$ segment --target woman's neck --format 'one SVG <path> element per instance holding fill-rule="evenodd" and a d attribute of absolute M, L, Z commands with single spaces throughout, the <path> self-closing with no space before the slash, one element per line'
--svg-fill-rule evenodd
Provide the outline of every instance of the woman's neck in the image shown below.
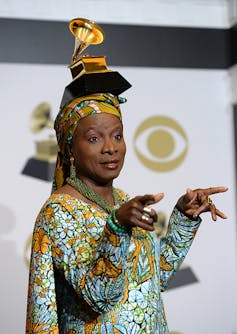
<path fill-rule="evenodd" d="M 90 179 L 80 176 L 79 175 L 79 179 L 88 186 L 88 187 L 101 196 L 108 202 L 112 205 L 114 205 L 113 189 L 113 185 L 112 181 L 111 181 L 107 183 L 102 183 L 96 182 Z"/>

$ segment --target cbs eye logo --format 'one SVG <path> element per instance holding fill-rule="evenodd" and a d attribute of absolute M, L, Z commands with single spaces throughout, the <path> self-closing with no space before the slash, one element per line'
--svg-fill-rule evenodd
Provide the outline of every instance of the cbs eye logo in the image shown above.
<path fill-rule="evenodd" d="M 186 134 L 182 127 L 174 119 L 164 116 L 154 116 L 145 120 L 137 129 L 134 136 L 134 149 L 138 158 L 144 166 L 152 170 L 160 172 L 168 172 L 178 167 L 184 160 L 187 154 L 188 148 L 188 139 Z"/>

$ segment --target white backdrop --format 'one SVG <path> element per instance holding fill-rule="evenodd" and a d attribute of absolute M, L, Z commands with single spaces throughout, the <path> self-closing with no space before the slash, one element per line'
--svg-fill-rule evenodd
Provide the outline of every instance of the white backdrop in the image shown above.
<path fill-rule="evenodd" d="M 178 197 L 189 187 L 206 187 L 218 185 L 225 185 L 229 187 L 228 193 L 214 197 L 215 203 L 227 214 L 228 219 L 222 222 L 212 223 L 207 215 L 203 216 L 203 222 L 190 252 L 185 261 L 193 270 L 199 282 L 173 289 L 164 293 L 164 297 L 169 327 L 184 334 L 237 334 L 236 310 L 237 306 L 236 230 L 233 131 L 228 72 L 223 70 L 188 70 L 132 68 L 115 68 L 134 86 L 122 95 L 129 99 L 122 107 L 124 118 L 125 134 L 128 150 L 124 169 L 116 184 L 132 195 L 147 193 L 165 192 L 165 198 L 156 208 L 165 212 L 169 215 Z M 35 218 L 41 206 L 51 191 L 50 183 L 20 174 L 26 162 L 35 152 L 34 141 L 39 137 L 30 132 L 29 126 L 32 110 L 40 103 L 45 101 L 51 104 L 54 117 L 58 110 L 64 88 L 71 80 L 70 74 L 66 66 L 8 64 L 0 64 L 0 70 L 2 82 L 1 91 L 1 129 L 0 133 L 1 161 L 1 181 L 2 189 L 0 195 L 1 229 L 0 234 L 1 274 L 0 282 L 1 310 L 1 333 L 15 334 L 24 332 L 28 271 L 25 260 L 29 255 L 29 249 L 26 245 L 33 228 Z M 162 115 L 172 118 L 182 126 L 188 136 L 188 153 L 183 163 L 173 171 L 162 173 L 149 170 L 139 161 L 134 151 L 134 134 L 139 125 L 147 118 L 156 115 Z M 47 138 L 47 130 L 39 136 Z"/>

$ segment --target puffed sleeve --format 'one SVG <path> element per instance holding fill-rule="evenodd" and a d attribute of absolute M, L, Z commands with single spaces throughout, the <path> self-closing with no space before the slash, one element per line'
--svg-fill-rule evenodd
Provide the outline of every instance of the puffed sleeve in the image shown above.
<path fill-rule="evenodd" d="M 199 226 L 201 222 L 201 219 L 191 220 L 182 213 L 175 207 L 171 215 L 166 236 L 161 239 L 160 246 L 160 283 L 162 291 L 166 289 L 170 280 L 171 280 L 174 274 L 178 269 L 183 261 L 193 241 Z"/>
<path fill-rule="evenodd" d="M 111 232 L 106 226 L 104 213 L 98 211 L 89 206 L 85 209 L 73 208 L 71 203 L 63 204 L 56 203 L 48 206 L 42 218 L 46 221 L 47 233 L 52 248 L 51 253 L 55 267 L 63 273 L 65 278 L 78 294 L 91 306 L 93 310 L 99 313 L 103 312 L 112 308 L 122 297 L 126 279 L 126 264 L 128 256 L 128 249 L 130 241 L 130 237 L 129 233 L 125 233 L 117 235 Z"/>

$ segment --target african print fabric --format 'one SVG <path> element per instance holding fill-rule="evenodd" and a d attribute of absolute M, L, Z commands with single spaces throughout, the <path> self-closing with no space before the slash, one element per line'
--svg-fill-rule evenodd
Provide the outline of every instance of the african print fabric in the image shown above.
<path fill-rule="evenodd" d="M 114 234 L 105 227 L 109 215 L 101 209 L 65 194 L 53 194 L 43 207 L 36 220 L 33 237 L 29 284 L 26 333 L 57 334 L 145 334 L 168 334 L 168 329 L 161 294 L 187 254 L 201 220 L 191 221 L 175 208 L 170 218 L 167 236 L 159 240 L 155 234 L 139 228 L 132 228 L 132 233 Z M 124 201 L 129 200 L 124 193 L 116 190 Z"/>

